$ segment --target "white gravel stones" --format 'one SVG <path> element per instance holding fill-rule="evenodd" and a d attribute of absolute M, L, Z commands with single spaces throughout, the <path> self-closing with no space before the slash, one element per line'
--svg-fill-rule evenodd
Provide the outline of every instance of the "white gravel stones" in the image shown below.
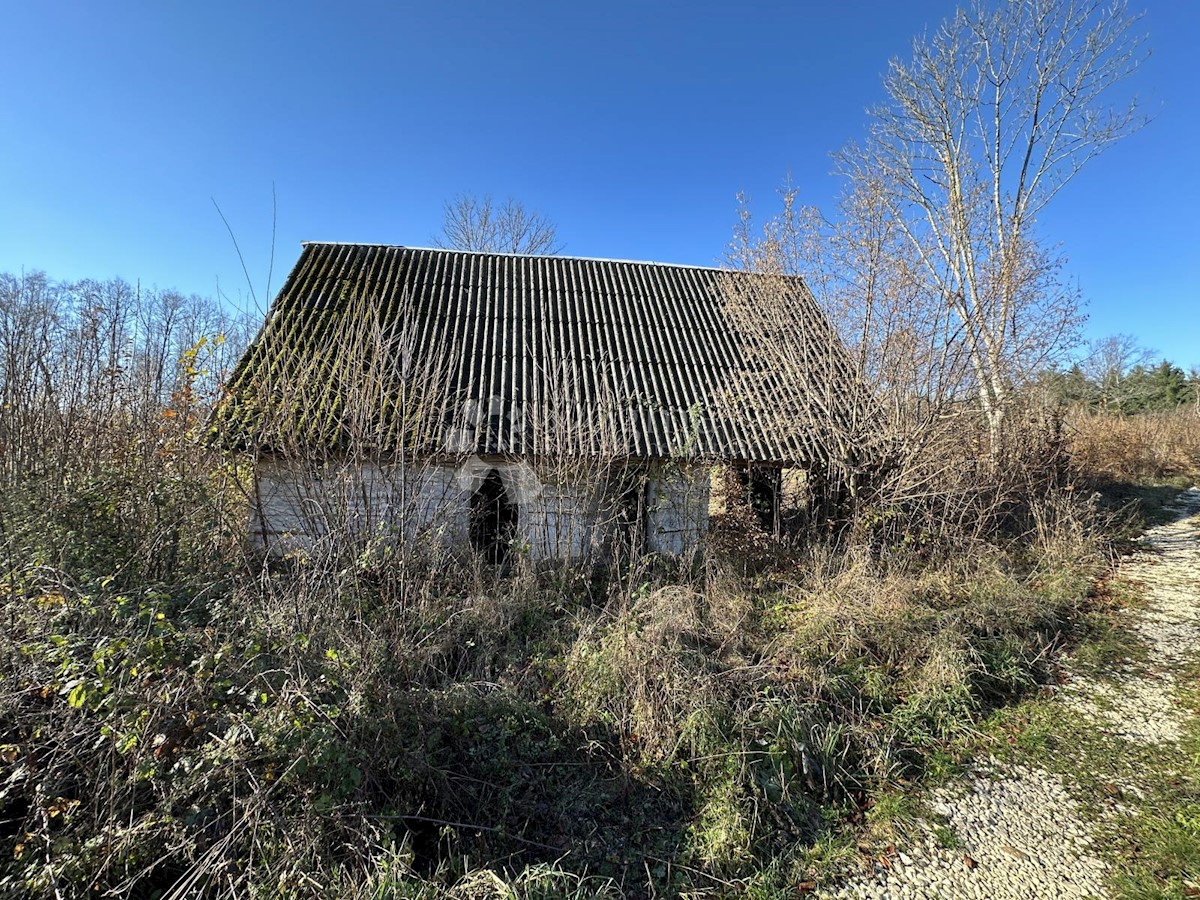
<path fill-rule="evenodd" d="M 1200 608 L 1196 605 L 1200 591 L 1200 489 L 1193 489 L 1182 494 L 1175 508 L 1187 517 L 1150 529 L 1145 538 L 1151 550 L 1137 554 L 1121 567 L 1126 577 L 1143 583 L 1149 605 L 1136 624 L 1138 631 L 1151 648 L 1155 664 L 1169 666 L 1181 664 L 1195 651 L 1200 633 Z"/>
<path fill-rule="evenodd" d="M 1135 678 L 1115 684 L 1088 679 L 1081 679 L 1066 689 L 1062 698 L 1065 705 L 1093 719 L 1109 733 L 1128 740 L 1149 744 L 1177 741 L 1182 737 L 1182 728 L 1186 713 L 1181 711 L 1174 697 L 1174 680 L 1170 678 L 1161 679 Z"/>
<path fill-rule="evenodd" d="M 946 821 L 962 847 L 942 848 L 928 823 L 885 864 L 876 863 L 874 871 L 854 878 L 821 897 L 917 900 L 1084 898 L 1105 896 L 1106 863 L 1098 856 L 1087 826 L 1080 819 L 1078 806 L 1056 775 L 1019 766 L 1006 769 L 987 761 L 973 775 L 932 795 L 932 809 Z M 1123 575 L 1144 583 L 1149 608 L 1137 614 L 1134 624 L 1150 649 L 1149 672 L 1110 683 L 1081 678 L 1071 681 L 1059 697 L 1121 738 L 1149 744 L 1179 740 L 1184 719 L 1175 697 L 1175 669 L 1200 647 L 1200 488 L 1182 494 L 1176 508 L 1186 518 L 1151 529 L 1144 538 L 1151 548 L 1123 564 Z"/>
<path fill-rule="evenodd" d="M 1182 737 L 1182 725 L 1187 715 L 1176 699 L 1177 680 L 1171 669 L 1186 661 L 1200 646 L 1200 538 L 1196 516 L 1200 511 L 1200 490 L 1193 489 L 1182 494 L 1175 508 L 1186 517 L 1151 529 L 1144 538 L 1150 549 L 1136 554 L 1121 566 L 1123 576 L 1141 583 L 1149 606 L 1136 617 L 1134 626 L 1149 648 L 1152 671 L 1146 675 L 1129 677 L 1115 682 L 1103 682 L 1092 679 L 1077 679 L 1064 688 L 1064 704 L 1090 717 L 1109 732 L 1129 740 L 1147 744 L 1177 741 Z"/>
<path fill-rule="evenodd" d="M 1009 898 L 1024 900 L 1043 898 L 1085 898 L 1103 895 L 1105 864 L 1091 852 L 1092 839 L 1077 818 L 1077 806 L 1056 776 L 1019 766 L 998 780 L 976 775 L 954 788 L 935 792 L 931 805 L 934 812 L 942 816 L 962 846 L 952 849 L 940 847 L 929 825 L 922 825 L 922 836 L 893 858 L 889 869 L 877 864 L 875 873 L 857 878 L 825 897 L 872 898 Z"/>

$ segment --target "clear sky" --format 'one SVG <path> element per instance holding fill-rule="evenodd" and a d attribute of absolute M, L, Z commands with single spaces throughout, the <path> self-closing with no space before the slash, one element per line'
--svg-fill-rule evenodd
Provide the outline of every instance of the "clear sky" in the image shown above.
<path fill-rule="evenodd" d="M 78 2 L 0 0 L 0 272 L 40 268 L 59 278 L 116 276 L 211 295 L 219 288 L 235 303 L 249 303 L 244 275 L 212 199 L 219 203 L 240 242 L 260 301 L 265 300 L 272 233 L 272 184 L 278 200 L 274 290 L 308 239 L 429 245 L 440 226 L 443 201 L 460 192 L 516 197 L 555 221 L 567 253 L 711 265 L 718 261 L 731 233 L 737 191 L 747 190 L 763 214 L 772 210 L 773 191 L 790 172 L 807 202 L 826 207 L 837 190 L 829 154 L 865 130 L 864 108 L 880 99 L 886 62 L 954 10 L 953 0 L 845 0 L 841 2 L 486 3 Z M 1127 332 L 1182 365 L 1200 364 L 1200 1 L 1144 0 L 1144 25 L 1153 53 L 1134 84 L 1154 122 L 1089 166 L 1041 222 L 1042 235 L 1062 244 L 1089 308 L 1088 336 Z"/>

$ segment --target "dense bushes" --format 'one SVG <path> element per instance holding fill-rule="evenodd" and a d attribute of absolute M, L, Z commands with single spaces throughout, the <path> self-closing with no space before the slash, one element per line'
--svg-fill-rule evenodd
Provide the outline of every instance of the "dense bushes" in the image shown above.
<path fill-rule="evenodd" d="M 138 896 L 209 894 L 433 896 L 507 882 L 528 897 L 609 891 L 635 896 L 688 889 L 710 895 L 783 889 L 804 875 L 808 849 L 830 829 L 830 810 L 857 816 L 883 784 L 920 772 L 926 754 L 969 725 L 978 712 L 1048 677 L 1047 652 L 1082 602 L 1098 559 L 1061 514 L 1044 550 L 1029 558 L 979 543 L 935 562 L 909 552 L 880 558 L 851 549 L 780 550 L 769 569 L 753 577 L 718 553 L 695 575 L 641 566 L 616 579 L 527 568 L 501 580 L 474 566 L 428 568 L 368 554 L 265 569 L 241 559 L 234 539 L 239 521 L 216 495 L 231 483 L 163 460 L 158 483 L 74 482 L 51 504 L 21 502 L 38 485 L 10 486 L 0 654 L 4 687 L 0 702 L 0 854 L 5 888 L 30 895 L 112 891 Z M 188 497 L 152 515 L 137 503 L 147 495 Z M 165 533 L 176 535 L 175 564 L 157 562 Z"/>
<path fill-rule="evenodd" d="M 0 738 L 5 776 L 0 795 L 5 888 L 37 895 L 62 887 L 148 896 L 167 889 L 243 895 L 248 891 L 338 895 L 366 888 L 383 860 L 399 881 L 461 877 L 467 858 L 549 863 L 571 850 L 573 867 L 628 866 L 652 844 L 664 855 L 674 854 L 670 823 L 683 820 L 686 792 L 667 791 L 631 773 L 554 706 L 533 652 L 544 635 L 495 630 L 493 605 L 520 606 L 529 582 L 490 587 L 497 597 L 426 597 L 408 609 L 374 607 L 365 576 L 347 576 L 318 587 L 307 572 L 266 576 L 273 587 L 261 592 L 245 577 L 194 592 L 178 584 L 121 592 L 105 579 L 80 588 L 58 571 L 42 567 L 8 577 L 3 602 L 8 629 L 0 646 L 5 688 L 0 704 Z M 293 616 L 300 605 L 306 628 Z"/>

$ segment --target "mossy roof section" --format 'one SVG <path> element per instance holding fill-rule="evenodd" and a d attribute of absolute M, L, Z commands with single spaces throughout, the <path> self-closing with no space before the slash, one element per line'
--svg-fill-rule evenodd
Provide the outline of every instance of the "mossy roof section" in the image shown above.
<path fill-rule="evenodd" d="M 213 423 L 226 442 L 263 449 L 294 443 L 328 447 L 357 439 L 379 450 L 520 455 L 594 451 L 636 459 L 688 457 L 777 464 L 811 464 L 823 458 L 820 423 L 845 419 L 852 386 L 844 350 L 800 279 L 782 279 L 811 347 L 821 348 L 807 384 L 788 378 L 772 389 L 770 374 L 756 373 L 746 341 L 725 312 L 730 271 L 646 262 L 480 253 L 392 246 L 309 242 L 273 303 L 261 330 L 237 367 Z M 791 408 L 813 427 L 779 428 L 780 412 Z"/>

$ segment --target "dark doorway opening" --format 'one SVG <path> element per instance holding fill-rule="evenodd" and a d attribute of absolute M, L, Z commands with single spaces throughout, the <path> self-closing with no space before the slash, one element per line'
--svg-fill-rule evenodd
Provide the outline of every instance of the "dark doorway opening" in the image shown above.
<path fill-rule="evenodd" d="M 618 483 L 617 490 L 618 503 L 614 525 L 614 556 L 621 558 L 636 558 L 646 552 L 647 508 L 648 478 L 641 472 L 626 472 Z"/>
<path fill-rule="evenodd" d="M 780 497 L 782 486 L 782 469 L 756 466 L 748 466 L 736 470 L 738 481 L 743 491 L 745 500 L 752 511 L 758 524 L 763 530 L 776 535 L 780 534 Z"/>
<path fill-rule="evenodd" d="M 491 565 L 501 565 L 508 562 L 517 531 L 518 515 L 517 505 L 510 500 L 499 472 L 491 468 L 470 500 L 470 537 L 473 548 Z"/>

